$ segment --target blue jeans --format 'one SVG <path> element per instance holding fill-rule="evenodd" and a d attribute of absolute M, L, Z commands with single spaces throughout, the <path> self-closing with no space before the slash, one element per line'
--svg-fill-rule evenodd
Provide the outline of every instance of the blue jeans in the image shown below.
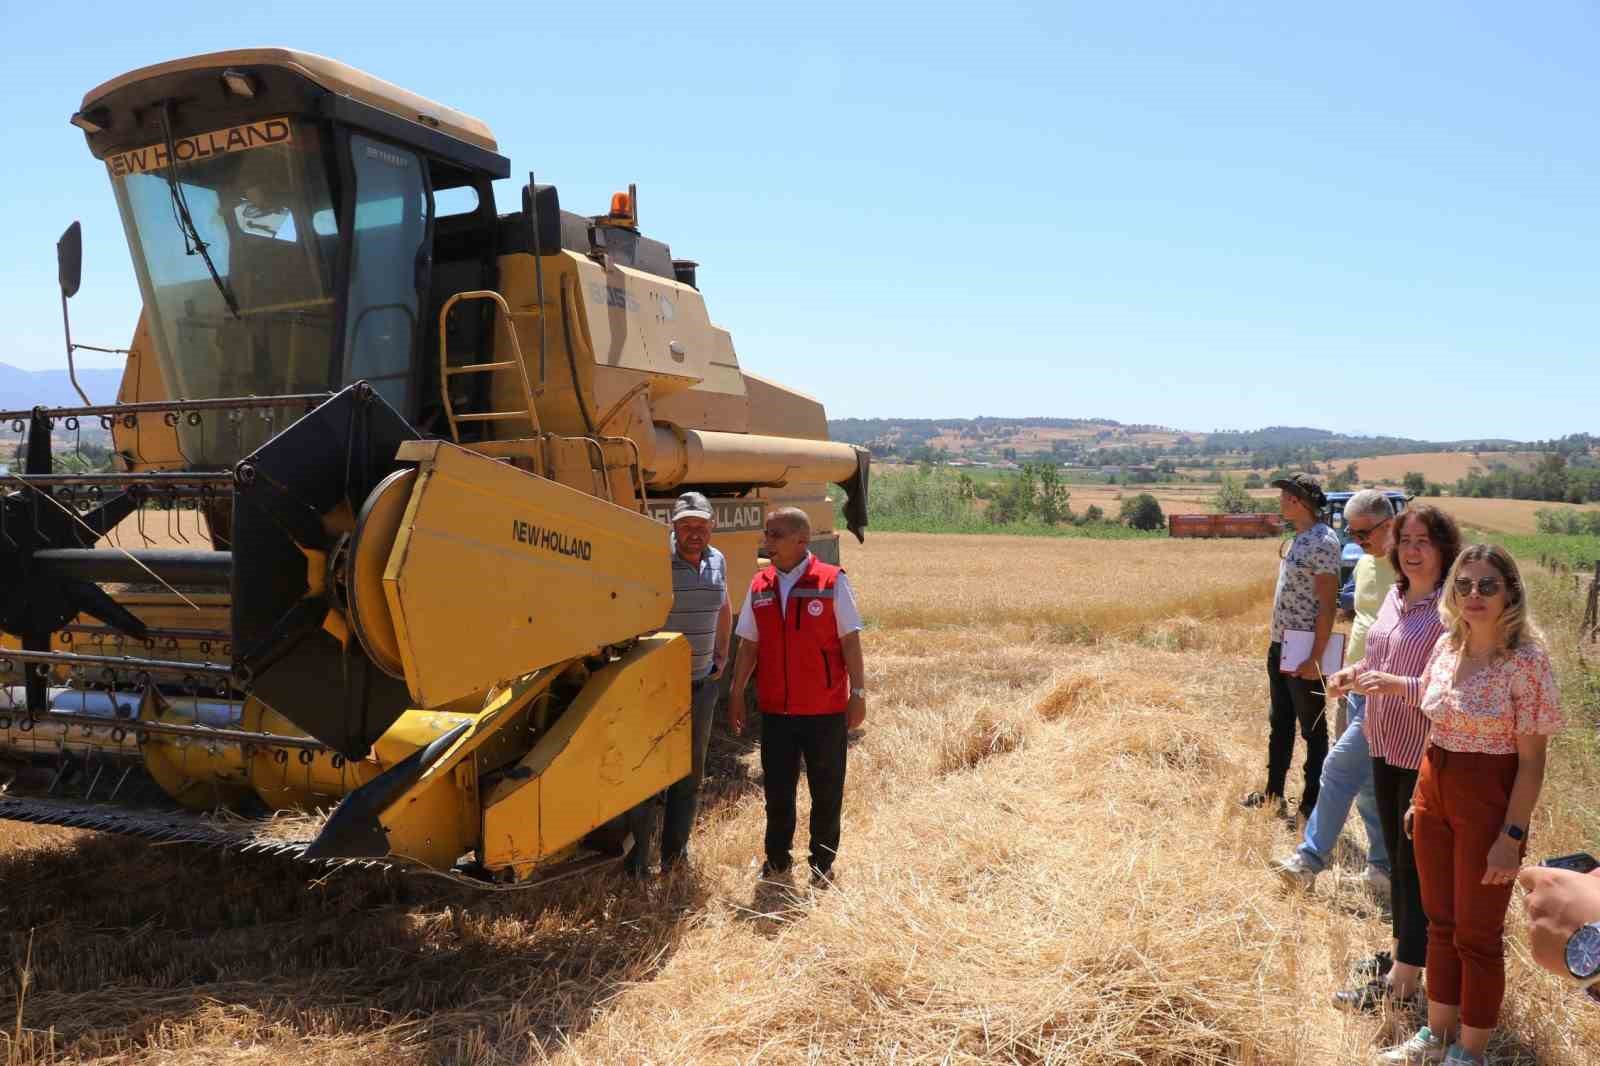
<path fill-rule="evenodd" d="M 1368 864 L 1388 874 L 1389 862 L 1378 814 L 1372 775 L 1371 757 L 1363 729 L 1366 696 L 1353 693 L 1347 696 L 1348 724 L 1324 762 L 1321 775 L 1321 788 L 1315 806 L 1307 820 L 1303 843 L 1297 849 L 1313 870 L 1320 871 L 1327 867 L 1353 801 L 1365 825 L 1369 841 Z"/>

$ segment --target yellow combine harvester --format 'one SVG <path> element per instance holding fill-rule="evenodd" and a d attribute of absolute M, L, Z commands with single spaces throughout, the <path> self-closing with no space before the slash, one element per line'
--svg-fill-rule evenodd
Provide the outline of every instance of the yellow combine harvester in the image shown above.
<path fill-rule="evenodd" d="M 209 54 L 138 70 L 91 90 L 72 119 L 109 172 L 144 299 L 117 404 L 3 413 L 27 446 L 0 499 L 1 761 L 10 771 L 0 818 L 270 849 L 328 862 L 401 862 L 513 885 L 584 867 L 619 849 L 616 816 L 689 772 L 689 653 L 683 637 L 659 632 L 672 603 L 664 508 L 690 487 L 714 499 L 734 590 L 747 585 L 766 509 L 779 502 L 809 509 L 823 554 L 838 549 L 827 483 L 845 487 L 852 531 L 865 527 L 868 454 L 828 440 L 817 402 L 741 371 L 729 334 L 711 323 L 691 263 L 639 232 L 632 189 L 596 218 L 563 212 L 553 187 L 527 184 L 517 212 L 498 212 L 492 182 L 511 172 L 484 123 L 323 57 L 273 48 Z M 52 456 L 52 441 L 97 418 L 112 432 L 117 470 L 90 474 Z M 162 507 L 202 514 L 209 544 L 149 548 L 127 532 Z M 61 246 L 63 302 L 76 291 L 81 255 L 76 223 Z M 325 821 L 264 816 L 332 808 Z"/>

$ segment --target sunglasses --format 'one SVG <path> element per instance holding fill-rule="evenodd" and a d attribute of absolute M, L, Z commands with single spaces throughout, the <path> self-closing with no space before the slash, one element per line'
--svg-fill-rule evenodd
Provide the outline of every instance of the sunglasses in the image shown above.
<path fill-rule="evenodd" d="M 1471 578 L 1463 576 L 1456 578 L 1453 584 L 1454 590 L 1458 597 L 1466 598 L 1471 595 L 1475 589 L 1479 596 L 1483 598 L 1488 598 L 1496 595 L 1502 591 L 1504 584 L 1500 577 L 1492 576 L 1479 577 L 1476 582 Z"/>
<path fill-rule="evenodd" d="M 1390 522 L 1393 518 L 1387 518 L 1382 521 L 1365 528 L 1358 528 L 1349 524 L 1347 528 L 1352 538 L 1364 543 L 1379 529 Z"/>

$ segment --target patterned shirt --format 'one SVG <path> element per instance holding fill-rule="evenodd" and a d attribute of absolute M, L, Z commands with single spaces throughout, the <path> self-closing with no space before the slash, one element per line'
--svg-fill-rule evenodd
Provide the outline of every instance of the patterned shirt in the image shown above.
<path fill-rule="evenodd" d="M 1282 560 L 1274 599 L 1270 641 L 1281 642 L 1286 629 L 1315 631 L 1321 603 L 1316 594 L 1314 578 L 1318 575 L 1333 575 L 1336 580 L 1340 570 L 1341 547 L 1337 536 L 1326 524 L 1319 522 L 1294 537 Z"/>
<path fill-rule="evenodd" d="M 1367 698 L 1364 728 L 1372 756 L 1399 768 L 1415 770 L 1420 767 L 1429 725 L 1420 708 L 1424 673 L 1433 650 L 1445 630 L 1437 609 L 1443 585 L 1418 602 L 1408 607 L 1398 586 L 1391 588 L 1367 636 L 1366 651 L 1360 667 L 1403 677 L 1407 682 L 1404 693 L 1395 697 L 1375 692 Z"/>
<path fill-rule="evenodd" d="M 1543 648 L 1529 641 L 1463 680 L 1456 680 L 1462 655 L 1447 640 L 1439 642 L 1428 665 L 1421 710 L 1433 723 L 1430 743 L 1449 751 L 1495 754 L 1516 754 L 1516 736 L 1534 734 L 1553 735 L 1565 726 L 1551 660 Z"/>

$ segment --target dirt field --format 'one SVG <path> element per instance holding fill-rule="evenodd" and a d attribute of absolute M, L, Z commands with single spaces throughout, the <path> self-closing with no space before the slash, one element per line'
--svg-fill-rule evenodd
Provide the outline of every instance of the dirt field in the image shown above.
<path fill-rule="evenodd" d="M 1360 849 L 1353 840 L 1311 898 L 1287 895 L 1265 864 L 1293 847 L 1290 831 L 1269 815 L 1241 811 L 1236 797 L 1258 784 L 1264 744 L 1263 624 L 1275 563 L 1272 543 L 1050 540 L 879 535 L 845 553 L 868 619 L 869 724 L 852 751 L 839 884 L 827 892 L 758 890 L 755 877 L 762 820 L 757 767 L 749 742 L 719 737 L 690 873 L 643 889 L 607 875 L 534 894 L 486 897 L 411 879 L 348 875 L 309 885 L 297 868 L 61 830 L 9 826 L 0 849 L 0 906 L 14 976 L 32 959 L 17 1029 L 5 1025 L 6 1062 L 263 1063 L 815 1063 L 819 1062 L 1307 1065 L 1368 1061 L 1379 1023 L 1338 1013 L 1326 1001 L 1352 961 L 1384 943 L 1385 923 L 1359 885 Z M 1600 1016 L 1526 961 L 1514 906 L 1510 996 L 1496 1062 L 1561 1066 L 1600 1064 Z M 1534 829 L 1541 855 L 1591 846 L 1575 829 L 1600 780 L 1571 768 L 1560 746 Z"/>

